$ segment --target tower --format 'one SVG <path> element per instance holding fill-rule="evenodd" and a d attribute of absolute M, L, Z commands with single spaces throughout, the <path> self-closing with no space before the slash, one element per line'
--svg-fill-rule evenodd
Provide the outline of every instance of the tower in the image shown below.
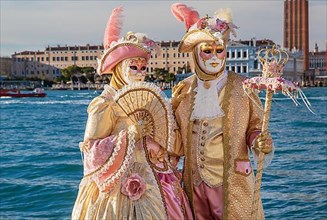
<path fill-rule="evenodd" d="M 284 32 L 283 43 L 285 48 L 291 50 L 295 47 L 297 49 L 302 51 L 304 62 L 303 64 L 304 70 L 308 70 L 309 64 L 309 34 L 308 11 L 308 0 L 284 0 Z"/>

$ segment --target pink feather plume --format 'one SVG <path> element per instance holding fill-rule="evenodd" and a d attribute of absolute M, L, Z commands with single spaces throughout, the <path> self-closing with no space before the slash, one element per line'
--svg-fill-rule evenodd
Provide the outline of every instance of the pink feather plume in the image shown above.
<path fill-rule="evenodd" d="M 193 8 L 189 7 L 184 4 L 178 3 L 176 3 L 171 6 L 171 10 L 173 14 L 176 18 L 178 20 L 185 23 L 186 30 L 187 30 L 194 24 L 199 20 L 199 13 L 195 10 Z"/>
<path fill-rule="evenodd" d="M 111 16 L 109 17 L 105 31 L 103 42 L 103 45 L 105 49 L 109 48 L 111 43 L 111 42 L 116 41 L 120 38 L 120 34 L 122 27 L 122 15 L 123 7 L 121 6 L 112 10 Z"/>

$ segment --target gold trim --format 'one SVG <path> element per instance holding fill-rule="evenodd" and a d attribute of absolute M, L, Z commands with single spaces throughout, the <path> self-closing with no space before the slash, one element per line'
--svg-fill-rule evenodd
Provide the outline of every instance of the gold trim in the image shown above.
<path fill-rule="evenodd" d="M 234 80 L 235 80 L 235 76 L 229 72 L 228 75 L 228 79 L 226 85 L 224 98 L 222 106 L 223 111 L 225 115 L 223 119 L 223 153 L 224 157 L 223 176 L 223 191 L 224 197 L 223 202 L 224 200 L 223 211 L 223 219 L 227 219 L 229 215 L 228 211 L 229 207 L 229 185 L 228 181 L 229 177 L 229 171 L 232 165 L 231 164 L 231 147 L 230 140 L 231 142 L 230 128 L 229 107 L 232 93 L 231 93 Z"/>
<path fill-rule="evenodd" d="M 144 143 L 142 143 L 144 150 L 146 158 L 146 160 L 147 160 L 149 164 L 156 181 L 160 192 L 161 197 L 165 210 L 167 218 L 168 218 L 168 211 L 167 207 L 166 202 L 160 181 L 158 178 L 158 177 L 154 169 L 153 163 L 150 160 L 146 144 L 146 137 L 143 137 L 142 142 Z"/>
<path fill-rule="evenodd" d="M 195 97 L 195 93 L 194 90 L 197 84 L 197 80 L 195 77 L 194 79 L 190 87 L 191 87 L 190 92 L 191 96 L 189 113 L 188 120 L 189 124 L 188 125 L 187 138 L 186 142 L 187 141 L 186 145 L 184 145 L 184 151 L 185 155 L 184 168 L 183 176 L 184 184 L 185 191 L 189 198 L 190 203 L 192 212 L 195 217 L 194 213 L 193 192 L 193 186 L 192 165 L 192 133 L 194 121 L 191 121 L 191 114 L 194 104 Z"/>

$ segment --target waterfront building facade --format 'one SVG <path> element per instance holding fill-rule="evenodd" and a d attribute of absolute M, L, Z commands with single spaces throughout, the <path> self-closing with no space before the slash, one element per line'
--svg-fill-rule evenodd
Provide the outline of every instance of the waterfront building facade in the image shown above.
<path fill-rule="evenodd" d="M 12 67 L 11 72 L 13 77 L 20 78 L 36 78 L 44 80 L 53 80 L 61 76 L 61 69 L 65 68 L 72 65 L 76 65 L 81 67 L 85 67 L 89 66 L 95 68 L 96 68 L 97 64 L 97 59 L 103 52 L 103 46 L 92 46 L 88 45 L 84 46 L 58 46 L 56 47 L 48 47 L 43 51 L 25 51 L 18 53 L 12 54 Z"/>
<path fill-rule="evenodd" d="M 103 46 L 99 45 L 73 46 L 58 46 L 56 47 L 48 47 L 43 51 L 23 51 L 12 55 L 11 77 L 15 78 L 53 80 L 61 76 L 61 70 L 69 66 L 76 65 L 82 67 L 90 67 L 97 68 L 97 58 L 101 56 L 103 52 Z M 254 38 L 247 41 L 230 41 L 227 46 L 227 55 L 226 68 L 242 75 L 250 77 L 260 75 L 262 68 L 257 59 L 257 53 L 260 49 L 270 47 L 275 43 L 270 40 L 257 40 Z M 163 42 L 156 42 L 161 52 L 158 54 L 153 52 L 147 68 L 147 74 L 153 74 L 156 68 L 163 69 L 175 75 L 191 71 L 194 72 L 194 64 L 191 53 L 179 53 L 178 50 L 179 41 L 161 41 Z"/>

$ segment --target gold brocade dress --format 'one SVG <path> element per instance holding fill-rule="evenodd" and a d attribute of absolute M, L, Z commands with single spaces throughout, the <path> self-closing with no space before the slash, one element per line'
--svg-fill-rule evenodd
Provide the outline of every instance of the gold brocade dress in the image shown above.
<path fill-rule="evenodd" d="M 143 139 L 135 143 L 135 128 L 130 120 L 122 110 L 113 100 L 113 90 L 106 89 L 102 94 L 91 102 L 88 108 L 88 118 L 84 140 L 80 145 L 83 151 L 84 159 L 84 176 L 80 183 L 79 190 L 72 214 L 72 219 L 167 219 L 192 219 L 191 212 L 186 197 L 181 188 L 179 179 L 175 177 L 173 171 L 169 169 L 163 172 L 156 170 L 150 161 L 150 157 L 148 151 L 152 147 L 154 154 L 159 154 L 158 145 L 150 140 L 146 139 L 147 144 L 143 144 Z M 163 177 L 169 179 L 169 184 L 164 182 Z M 162 165 L 158 162 L 158 166 Z M 173 205 L 171 201 L 175 201 Z"/>

